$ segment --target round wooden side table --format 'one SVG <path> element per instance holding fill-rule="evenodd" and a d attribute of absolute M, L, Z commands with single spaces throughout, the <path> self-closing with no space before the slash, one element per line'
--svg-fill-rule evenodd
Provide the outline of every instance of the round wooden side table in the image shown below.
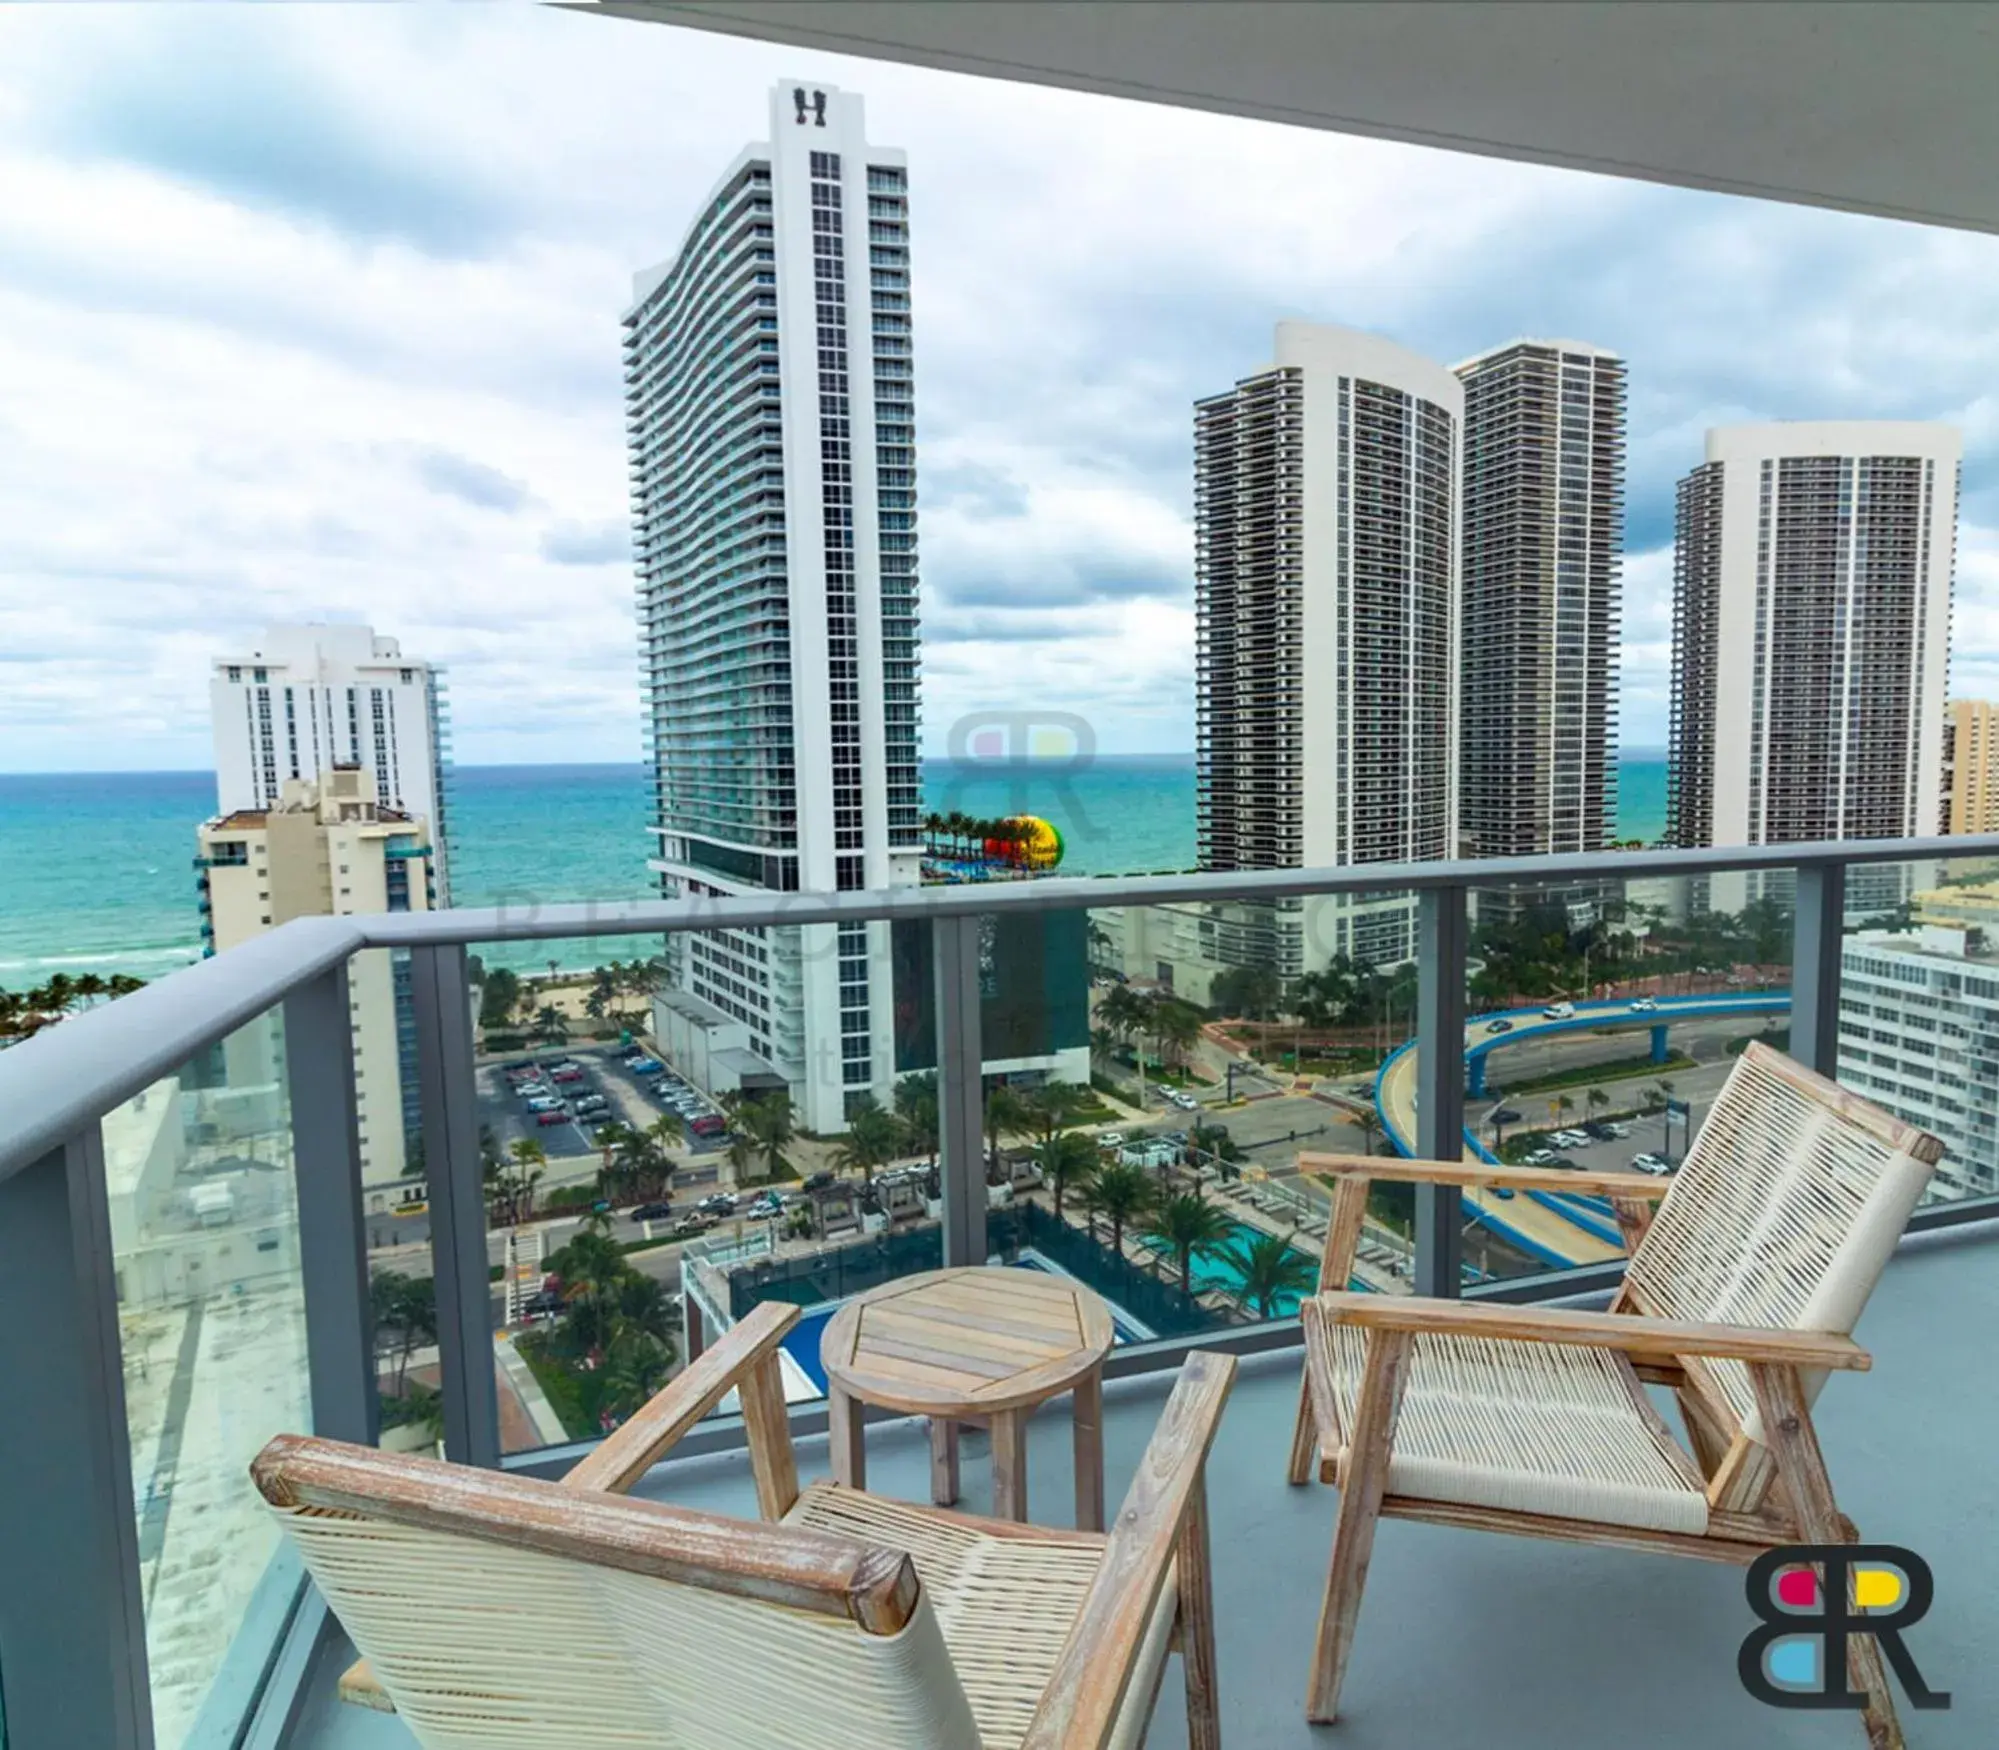
<path fill-rule="evenodd" d="M 1065 1391 L 1073 1392 L 1077 1528 L 1103 1530 L 1102 1364 L 1115 1339 L 1110 1309 L 1096 1294 L 1074 1280 L 1027 1268 L 990 1266 L 937 1270 L 887 1283 L 846 1303 L 828 1323 L 821 1341 L 827 1382 L 834 1481 L 861 1489 L 866 1475 L 860 1403 L 927 1417 L 930 1421 L 932 1497 L 936 1505 L 953 1505 L 959 1496 L 959 1424 L 984 1424 L 991 1433 L 995 1516 L 1023 1522 L 1027 1519 L 1026 1422 L 1034 1407 Z"/>

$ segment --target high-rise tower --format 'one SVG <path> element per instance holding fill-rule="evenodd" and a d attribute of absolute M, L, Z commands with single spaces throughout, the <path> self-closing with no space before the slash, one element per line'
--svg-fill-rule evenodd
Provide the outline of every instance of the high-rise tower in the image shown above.
<path fill-rule="evenodd" d="M 770 139 L 740 152 L 699 209 L 673 260 L 640 276 L 624 323 L 628 434 L 658 874 L 666 894 L 876 888 L 917 882 L 921 857 L 913 387 L 905 156 L 866 141 L 861 98 L 818 83 L 784 82 L 770 96 Z M 893 1078 L 893 1011 L 885 924 L 707 932 L 670 938 L 663 1026 L 686 1032 L 687 1060 L 704 1064 L 714 1090 L 784 1086 L 809 1129 L 839 1130 L 852 1095 L 889 1096 Z"/>
<path fill-rule="evenodd" d="M 1197 810 L 1201 867 L 1213 870 L 1304 867 L 1441 858 L 1454 854 L 1457 827 L 1458 495 L 1464 389 L 1451 371 L 1372 334 L 1288 321 L 1277 326 L 1274 365 L 1196 404 Z M 1314 908 L 1231 908 L 1213 922 L 1213 954 L 1225 964 L 1268 964 L 1287 978 L 1316 968 L 1337 952 L 1390 962 L 1413 952 L 1411 903 L 1394 897 Z"/>
<path fill-rule="evenodd" d="M 1733 845 L 1931 834 L 1935 829 L 1941 776 L 1961 435 L 1940 424 L 1880 421 L 1759 424 L 1710 430 L 1705 462 L 1679 482 L 1670 713 L 1669 836 L 1678 846 Z"/>
<path fill-rule="evenodd" d="M 1467 855 L 1494 857 L 1602 850 L 1615 813 L 1615 743 L 1627 377 L 1623 360 L 1603 348 L 1572 341 L 1518 340 L 1456 366 L 1465 389 L 1462 543 L 1463 617 L 1459 794 L 1460 832 Z"/>
<path fill-rule="evenodd" d="M 212 660 L 211 696 L 219 813 L 277 807 L 290 780 L 323 781 L 337 767 L 357 767 L 367 774 L 375 803 L 422 820 L 429 831 L 437 905 L 450 904 L 449 724 L 442 667 L 402 653 L 399 642 L 360 624 L 310 624 L 268 627 L 250 650 Z"/>

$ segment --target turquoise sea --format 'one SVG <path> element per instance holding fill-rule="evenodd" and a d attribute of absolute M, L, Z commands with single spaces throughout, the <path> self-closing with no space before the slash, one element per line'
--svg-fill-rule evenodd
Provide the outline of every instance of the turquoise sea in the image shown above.
<path fill-rule="evenodd" d="M 59 971 L 156 977 L 199 956 L 193 853 L 195 827 L 214 810 L 213 775 L 202 771 L 169 773 L 0 775 L 0 988 L 23 988 Z M 459 767 L 453 775 L 453 885 L 459 906 L 648 898 L 645 776 L 638 766 Z M 926 801 L 932 810 L 978 815 L 1033 813 L 1050 819 L 1065 837 L 1064 871 L 1089 874 L 1182 870 L 1194 860 L 1194 786 L 1191 756 L 1100 756 L 1084 766 L 926 763 Z M 1619 837 L 1652 840 L 1664 830 L 1664 756 L 1642 749 L 1620 758 Z M 487 958 L 522 969 L 544 967 L 551 958 L 567 969 L 639 952 L 639 942 L 607 939 L 497 949 Z"/>

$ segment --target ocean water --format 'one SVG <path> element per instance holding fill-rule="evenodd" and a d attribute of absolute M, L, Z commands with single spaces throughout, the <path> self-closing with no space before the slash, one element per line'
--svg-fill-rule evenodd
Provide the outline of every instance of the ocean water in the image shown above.
<path fill-rule="evenodd" d="M 215 809 L 214 776 L 203 772 L 0 776 L 0 988 L 22 989 L 57 971 L 157 977 L 200 956 L 195 879 L 195 827 Z M 453 777 L 453 881 L 456 904 L 518 907 L 557 902 L 647 898 L 656 891 L 647 875 L 646 784 L 639 766 L 459 767 Z M 1193 767 L 1189 756 L 1099 757 L 1085 766 L 926 763 L 926 803 L 931 810 L 985 816 L 1026 812 L 1048 818 L 1064 835 L 1064 871 L 1081 874 L 1157 872 L 1189 868 L 1195 856 Z M 1664 830 L 1665 764 L 1657 752 L 1635 751 L 1620 759 L 1618 836 L 1651 841 Z M 640 940 L 606 939 L 495 947 L 486 958 L 522 970 L 581 967 L 641 951 Z"/>

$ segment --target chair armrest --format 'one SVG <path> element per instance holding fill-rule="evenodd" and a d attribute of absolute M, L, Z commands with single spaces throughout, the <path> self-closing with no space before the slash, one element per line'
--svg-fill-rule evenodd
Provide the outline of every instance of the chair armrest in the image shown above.
<path fill-rule="evenodd" d="M 1489 1186 L 1655 1200 L 1665 1197 L 1672 1180 L 1633 1173 L 1503 1166 L 1463 1161 L 1456 1163 L 1388 1156 L 1354 1156 L 1300 1152 L 1298 1170 L 1342 1177 L 1354 1176 L 1395 1181 L 1435 1183 L 1477 1189 Z"/>
<path fill-rule="evenodd" d="M 1106 1540 L 1102 1561 L 1020 1750 L 1100 1750 L 1117 1724 L 1130 1678 L 1191 1508 L 1202 1499 L 1204 1465 L 1237 1369 L 1234 1357 L 1200 1350 L 1189 1355 Z"/>
<path fill-rule="evenodd" d="M 750 1376 L 767 1367 L 774 1370 L 779 1343 L 801 1315 L 799 1306 L 766 1300 L 754 1308 L 565 1475 L 565 1489 L 626 1494 L 655 1463 L 729 1392 L 743 1385 L 744 1413 L 752 1446 L 773 1435 L 764 1418 L 752 1412 Z M 779 1417 L 778 1429 L 789 1455 L 788 1425 Z M 776 1400 L 782 1411 L 781 1389 Z"/>
<path fill-rule="evenodd" d="M 1870 1354 L 1844 1335 L 1516 1305 L 1476 1304 L 1425 1298 L 1327 1293 L 1317 1297 L 1328 1321 L 1371 1329 L 1597 1347 L 1653 1359 L 1693 1356 L 1814 1369 L 1867 1370 L 1872 1366 Z"/>

